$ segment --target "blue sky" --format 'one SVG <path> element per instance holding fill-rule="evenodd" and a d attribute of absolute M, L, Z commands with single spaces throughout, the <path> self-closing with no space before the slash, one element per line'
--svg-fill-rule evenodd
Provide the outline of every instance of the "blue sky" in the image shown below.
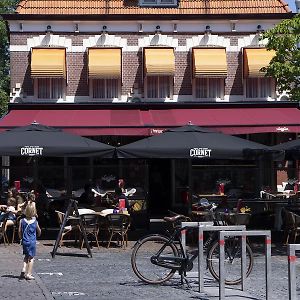
<path fill-rule="evenodd" d="M 285 0 L 288 4 L 290 8 L 291 8 L 293 12 L 296 12 L 295 1 L 296 0 Z"/>

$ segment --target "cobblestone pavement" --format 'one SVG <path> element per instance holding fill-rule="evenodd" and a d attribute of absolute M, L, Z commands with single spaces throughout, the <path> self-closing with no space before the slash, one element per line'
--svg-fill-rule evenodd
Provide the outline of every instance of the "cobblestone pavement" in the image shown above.
<path fill-rule="evenodd" d="M 11 299 L 34 300 L 49 300 L 53 299 L 52 295 L 38 276 L 36 276 L 36 279 L 31 281 L 19 280 L 19 276 L 23 265 L 23 259 L 21 246 L 17 244 L 4 246 L 2 242 L 0 245 L 0 299 Z"/>
<path fill-rule="evenodd" d="M 50 254 L 54 241 L 41 241 L 38 246 L 38 254 L 35 262 L 34 269 L 36 280 L 28 282 L 24 280 L 19 281 L 18 277 L 22 263 L 21 247 L 17 244 L 4 247 L 4 245 L 0 243 L 0 287 L 1 299 L 76 299 L 80 300 L 87 299 L 124 300 L 129 299 L 133 300 L 138 299 L 199 299 L 204 300 L 217 299 L 217 283 L 213 281 L 208 273 L 205 274 L 206 293 L 199 294 L 196 278 L 190 278 L 191 288 L 180 285 L 180 280 L 178 276 L 174 278 L 167 284 L 158 286 L 143 284 L 134 274 L 131 269 L 130 260 L 132 241 L 126 250 L 115 248 L 106 249 L 102 246 L 98 251 L 97 247 L 92 248 L 93 257 L 88 259 L 86 249 L 81 250 L 73 247 L 61 247 L 53 260 Z M 288 281 L 286 249 L 272 245 L 272 292 L 270 300 L 288 299 Z M 232 296 L 228 296 L 227 299 L 265 299 L 264 278 L 264 259 L 261 249 L 255 252 L 255 258 L 253 270 L 246 282 L 247 292 L 251 297 L 244 293 L 242 297 L 238 297 L 239 291 L 235 288 L 230 290 Z M 300 274 L 300 264 L 297 262 L 297 269 Z"/>

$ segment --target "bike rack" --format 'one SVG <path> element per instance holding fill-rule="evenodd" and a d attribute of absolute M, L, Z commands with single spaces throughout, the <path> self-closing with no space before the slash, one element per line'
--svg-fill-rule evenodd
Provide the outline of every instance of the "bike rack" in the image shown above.
<path fill-rule="evenodd" d="M 300 244 L 288 244 L 288 250 L 287 248 L 288 256 L 288 274 L 289 294 L 289 300 L 293 300 L 297 299 L 296 280 L 296 259 L 297 259 L 296 255 L 296 251 L 299 250 L 300 250 Z"/>
<path fill-rule="evenodd" d="M 226 236 L 240 236 L 242 237 L 241 241 L 242 245 L 242 263 L 241 267 L 242 283 L 242 290 L 246 289 L 245 288 L 246 271 L 246 236 L 265 236 L 265 266 L 266 298 L 267 300 L 271 299 L 270 293 L 270 289 L 271 259 L 271 231 L 267 230 L 255 230 L 251 231 L 220 231 L 219 236 L 219 244 L 220 248 L 219 261 L 219 300 L 225 300 L 225 280 L 226 276 L 225 272 L 226 272 L 224 263 L 225 261 L 225 250 L 224 248 L 225 240 L 224 240 Z"/>
<path fill-rule="evenodd" d="M 206 225 L 199 224 L 198 243 L 198 252 L 199 250 L 198 259 L 198 278 L 199 292 L 203 292 L 204 290 L 204 278 L 203 274 L 205 269 L 204 260 L 204 231 L 211 231 L 236 230 L 246 231 L 246 226 L 244 225 L 235 225 L 231 226 L 227 225 L 222 226 Z"/>
<path fill-rule="evenodd" d="M 181 224 L 181 228 L 186 227 L 193 228 L 197 228 L 201 225 L 204 225 L 202 226 L 208 225 L 212 226 L 213 224 L 213 222 L 209 221 L 207 222 L 182 222 Z M 186 230 L 182 230 L 181 233 L 181 241 L 183 248 L 183 249 L 186 254 Z"/>

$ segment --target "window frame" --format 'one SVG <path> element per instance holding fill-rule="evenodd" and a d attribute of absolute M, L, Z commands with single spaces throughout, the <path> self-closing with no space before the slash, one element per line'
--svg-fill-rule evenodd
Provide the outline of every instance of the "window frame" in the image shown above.
<path fill-rule="evenodd" d="M 192 80 L 192 89 L 193 97 L 198 100 L 205 100 L 216 101 L 217 99 L 224 100 L 225 92 L 225 78 L 207 77 L 194 77 Z M 210 97 L 201 98 L 197 97 L 196 88 L 196 83 L 198 79 L 204 79 L 208 81 L 206 82 L 207 88 L 207 93 L 209 93 L 209 81 L 210 79 L 217 80 L 215 79 L 219 80 L 221 86 L 220 87 L 221 93 L 220 97 L 214 97 L 216 98 Z"/>
<path fill-rule="evenodd" d="M 170 75 L 165 75 L 161 74 L 163 75 L 146 75 L 144 81 L 144 98 L 148 99 L 149 100 L 171 100 L 173 99 L 174 91 L 174 76 Z M 169 97 L 161 98 L 163 97 L 152 98 L 148 97 L 148 87 L 149 89 L 148 78 L 150 77 L 169 77 L 169 86 L 170 90 L 169 91 L 170 97 Z M 159 95 L 159 82 L 157 86 L 158 92 Z"/>
<path fill-rule="evenodd" d="M 93 101 L 97 101 L 120 100 L 121 96 L 121 86 L 122 86 L 121 82 L 121 78 L 92 78 L 90 79 L 89 80 L 89 96 Z M 102 80 L 104 80 L 105 84 L 105 94 L 107 97 L 107 80 L 109 80 L 114 79 L 118 81 L 117 85 L 118 91 L 118 97 L 108 98 L 109 97 L 101 98 L 95 98 L 93 97 L 94 93 L 93 91 L 94 87 L 94 81 L 99 79 Z"/>

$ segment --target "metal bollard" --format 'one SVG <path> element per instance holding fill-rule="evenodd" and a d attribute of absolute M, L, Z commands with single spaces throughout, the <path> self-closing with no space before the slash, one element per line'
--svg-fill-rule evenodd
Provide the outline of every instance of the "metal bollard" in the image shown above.
<path fill-rule="evenodd" d="M 182 222 L 181 227 L 198 228 L 199 225 L 213 225 L 213 222 Z M 186 231 L 188 230 L 182 230 L 181 233 L 181 241 L 183 248 L 183 249 L 186 254 Z"/>
<path fill-rule="evenodd" d="M 267 300 L 271 299 L 270 290 L 270 285 L 271 263 L 271 232 L 267 230 L 255 230 L 251 231 L 221 231 L 219 234 L 219 243 L 220 247 L 219 264 L 219 277 L 220 275 L 219 284 L 219 300 L 225 300 L 225 280 L 226 276 L 225 263 L 225 251 L 224 247 L 225 243 L 225 236 L 242 236 L 242 266 L 241 270 L 242 282 L 242 289 L 244 290 L 245 286 L 246 272 L 246 236 L 265 236 L 265 259 L 266 295 Z"/>
<path fill-rule="evenodd" d="M 300 244 L 288 244 L 287 255 L 288 253 L 288 276 L 289 296 L 289 300 L 295 300 L 297 299 L 296 274 L 296 259 L 297 261 L 296 252 L 298 250 L 300 250 Z"/>
<path fill-rule="evenodd" d="M 203 292 L 204 290 L 204 281 L 203 274 L 205 269 L 204 254 L 204 240 L 203 242 L 204 236 L 204 231 L 212 231 L 233 230 L 242 230 L 240 231 L 246 230 L 246 226 L 244 225 L 221 226 L 205 225 L 199 225 L 198 242 L 198 249 L 199 253 L 198 254 L 198 280 L 199 292 Z"/>

